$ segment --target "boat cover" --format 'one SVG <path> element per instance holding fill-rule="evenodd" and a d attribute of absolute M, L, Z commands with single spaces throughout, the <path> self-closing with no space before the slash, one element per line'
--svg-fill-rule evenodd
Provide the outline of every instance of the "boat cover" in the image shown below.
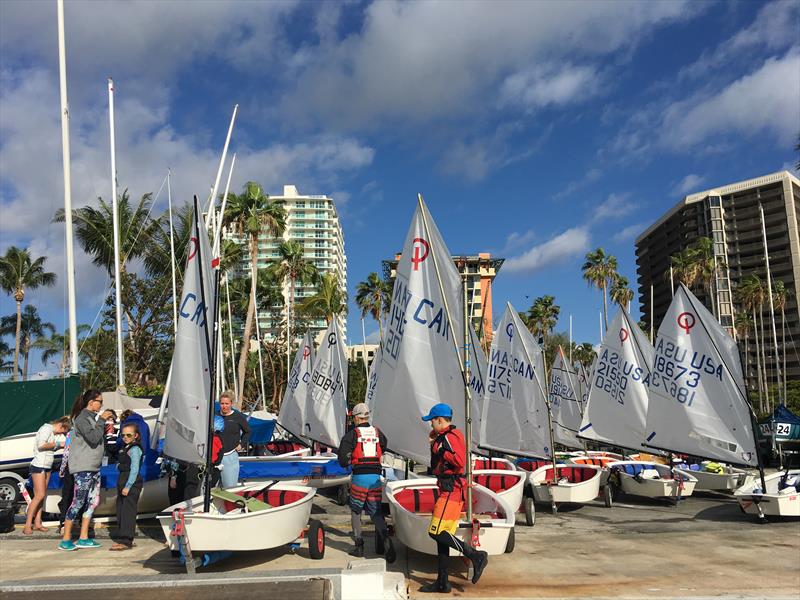
<path fill-rule="evenodd" d="M 351 474 L 350 468 L 342 468 L 336 458 L 326 461 L 244 461 L 240 462 L 239 478 L 243 480 L 256 479 L 268 479 L 272 478 L 281 479 L 299 477 L 332 478 Z"/>
<path fill-rule="evenodd" d="M 100 471 L 101 475 L 101 487 L 104 489 L 115 489 L 117 485 L 119 472 L 115 463 L 110 465 L 102 466 Z M 157 479 L 161 476 L 161 464 L 146 463 L 141 466 L 140 472 L 144 481 L 149 481 Z M 59 489 L 63 486 L 57 470 L 54 470 L 51 475 L 48 484 L 48 489 Z"/>

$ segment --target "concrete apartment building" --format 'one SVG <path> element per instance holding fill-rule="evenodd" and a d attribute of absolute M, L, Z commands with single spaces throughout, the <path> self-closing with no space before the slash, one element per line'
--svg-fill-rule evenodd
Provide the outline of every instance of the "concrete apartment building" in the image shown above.
<path fill-rule="evenodd" d="M 279 259 L 278 247 L 280 243 L 291 240 L 303 244 L 305 258 L 316 266 L 320 274 L 336 273 L 343 293 L 347 288 L 347 261 L 341 224 L 334 200 L 326 195 L 301 195 L 294 185 L 284 185 L 282 195 L 270 195 L 270 199 L 282 201 L 287 213 L 287 225 L 282 238 L 274 238 L 263 232 L 259 237 L 257 264 L 259 269 L 264 269 Z M 284 282 L 283 291 L 285 305 L 275 309 L 263 309 L 258 312 L 258 321 L 262 336 L 266 339 L 273 339 L 283 333 L 278 329 L 285 327 L 289 293 L 289 284 Z M 315 285 L 299 285 L 295 286 L 295 306 L 305 298 L 316 293 Z M 244 255 L 239 275 L 249 274 L 251 260 L 247 244 L 243 244 Z M 315 320 L 310 328 L 313 337 L 328 328 L 324 318 Z M 347 334 L 347 319 L 341 314 L 337 320 L 344 340 Z M 230 234 L 225 235 L 230 238 L 244 241 Z"/>
<path fill-rule="evenodd" d="M 476 255 L 453 255 L 453 262 L 462 276 L 466 273 L 467 277 L 468 313 L 476 331 L 481 333 L 482 338 L 487 345 L 491 342 L 493 332 L 492 325 L 492 284 L 505 259 L 501 258 L 494 258 L 488 253 L 480 253 Z M 383 260 L 384 277 L 393 281 L 396 275 L 396 268 L 402 255 L 398 252 L 392 260 Z"/>
<path fill-rule="evenodd" d="M 740 351 L 744 359 L 745 342 L 736 333 L 736 317 L 743 309 L 734 303 L 734 291 L 743 278 L 757 274 L 766 285 L 766 265 L 759 204 L 763 207 L 772 281 L 781 280 L 790 294 L 785 308 L 786 324 L 786 376 L 789 381 L 800 379 L 800 361 L 797 356 L 800 340 L 800 311 L 797 306 L 800 295 L 800 237 L 798 233 L 798 216 L 800 212 L 800 180 L 787 170 L 691 194 L 683 198 L 637 238 L 636 243 L 639 300 L 643 321 L 649 325 L 652 316 L 656 331 L 671 301 L 670 257 L 691 245 L 701 236 L 714 240 L 714 254 L 720 267 L 714 286 L 716 297 L 714 303 L 720 323 L 739 341 Z M 776 365 L 769 304 L 765 300 L 763 316 L 766 362 L 770 385 L 776 382 Z M 757 391 L 755 330 L 748 334 L 748 355 L 745 371 L 750 374 L 748 386 L 751 391 Z M 697 287 L 693 290 L 710 311 L 713 305 L 706 293 Z M 778 337 L 781 344 L 781 315 L 776 311 Z"/>

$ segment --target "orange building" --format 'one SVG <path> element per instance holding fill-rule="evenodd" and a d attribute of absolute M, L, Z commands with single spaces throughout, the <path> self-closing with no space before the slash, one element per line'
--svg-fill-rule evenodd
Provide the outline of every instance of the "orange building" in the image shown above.
<path fill-rule="evenodd" d="M 483 343 L 487 348 L 491 341 L 493 332 L 492 323 L 492 284 L 495 277 L 504 262 L 504 258 L 493 258 L 490 253 L 479 253 L 475 255 L 456 255 L 452 256 L 455 266 L 463 277 L 466 273 L 467 287 L 468 313 L 475 329 Z M 396 268 L 402 254 L 396 254 L 394 259 L 383 261 L 384 276 L 392 282 L 396 275 Z"/>

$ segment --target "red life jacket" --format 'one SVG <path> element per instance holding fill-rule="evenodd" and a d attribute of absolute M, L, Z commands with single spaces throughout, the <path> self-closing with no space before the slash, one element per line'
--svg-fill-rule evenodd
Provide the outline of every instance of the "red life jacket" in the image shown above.
<path fill-rule="evenodd" d="M 212 454 L 211 452 L 212 465 L 217 465 L 221 463 L 221 452 L 223 444 L 221 437 L 216 431 L 212 438 Z"/>
<path fill-rule="evenodd" d="M 438 435 L 431 447 L 431 473 L 437 477 L 437 484 L 440 492 L 446 492 L 457 491 L 463 494 L 466 483 L 464 476 L 466 459 L 466 446 L 463 433 L 451 425 L 447 430 Z M 449 450 L 448 454 L 449 458 L 443 457 L 442 452 L 443 447 Z"/>
<path fill-rule="evenodd" d="M 382 449 L 380 443 L 379 431 L 377 427 L 370 426 L 368 427 L 356 427 L 356 444 L 351 456 L 351 465 L 356 466 L 380 465 L 382 454 Z"/>

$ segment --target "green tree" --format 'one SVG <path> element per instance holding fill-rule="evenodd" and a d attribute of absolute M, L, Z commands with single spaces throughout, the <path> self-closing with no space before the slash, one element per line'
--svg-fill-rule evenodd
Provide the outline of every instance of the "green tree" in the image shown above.
<path fill-rule="evenodd" d="M 320 278 L 317 287 L 317 292 L 312 296 L 303 299 L 299 306 L 299 311 L 307 316 L 320 318 L 324 317 L 329 325 L 335 315 L 343 314 L 347 312 L 347 297 L 341 288 L 338 276 L 333 273 L 327 273 Z"/>
<path fill-rule="evenodd" d="M 573 360 L 587 370 L 590 370 L 597 356 L 593 348 L 592 344 L 585 342 L 576 346 L 573 351 Z"/>
<path fill-rule="evenodd" d="M 744 359 L 745 379 L 748 380 L 750 375 L 749 370 L 749 336 L 750 332 L 754 326 L 753 320 L 747 312 L 741 311 L 736 314 L 736 330 L 739 338 L 744 339 L 745 345 Z"/>
<path fill-rule="evenodd" d="M 169 261 L 173 259 L 170 248 L 169 223 L 169 213 L 165 212 L 161 217 L 154 221 L 149 231 L 152 242 L 148 244 L 144 250 L 143 261 L 148 275 L 155 278 L 166 277 L 171 277 L 171 267 Z M 187 203 L 173 210 L 173 237 L 175 254 L 176 278 L 178 289 L 182 287 L 183 274 L 187 258 L 190 240 L 195 235 L 193 214 L 194 210 L 192 203 Z"/>
<path fill-rule="evenodd" d="M 628 311 L 630 310 L 630 303 L 634 297 L 634 292 L 629 287 L 629 282 L 627 278 L 618 274 L 614 279 L 609 294 L 612 301 Z"/>
<path fill-rule="evenodd" d="M 242 194 L 228 194 L 224 224 L 230 227 L 232 231 L 246 238 L 251 262 L 251 274 L 258 272 L 258 237 L 262 232 L 273 238 L 281 236 L 285 230 L 287 215 L 282 202 L 271 200 L 258 183 L 250 181 L 245 184 Z M 251 280 L 251 297 L 247 310 L 238 366 L 239 397 L 236 404 L 239 409 L 242 405 L 246 377 L 249 348 L 255 314 L 256 280 Z"/>
<path fill-rule="evenodd" d="M 609 284 L 613 282 L 617 275 L 617 260 L 613 255 L 607 254 L 601 246 L 595 250 L 586 254 L 586 260 L 582 267 L 583 278 L 592 286 L 596 287 L 602 290 L 603 298 L 603 314 L 605 330 L 608 329 L 607 291 Z"/>
<path fill-rule="evenodd" d="M 756 342 L 757 374 L 759 408 L 762 412 L 770 408 L 764 404 L 763 394 L 768 393 L 765 374 L 762 370 L 762 364 L 765 370 L 765 361 L 762 361 L 763 333 L 763 317 L 761 325 L 761 337 L 759 333 L 759 326 L 758 315 L 762 312 L 765 295 L 764 285 L 758 275 L 753 274 L 742 279 L 735 290 L 735 299 L 744 309 L 752 311 L 755 342 Z M 767 397 L 767 405 L 769 401 Z"/>
<path fill-rule="evenodd" d="M 714 256 L 713 239 L 706 237 L 700 237 L 690 248 L 690 255 L 695 267 L 696 279 L 701 285 L 710 300 L 712 314 L 717 316 L 715 285 L 716 278 L 720 268 L 725 268 L 725 263 L 721 264 Z"/>
<path fill-rule="evenodd" d="M 347 394 L 348 409 L 352 409 L 358 403 L 364 402 L 366 395 L 366 388 L 367 384 L 366 377 L 363 366 L 360 361 L 354 360 L 348 360 L 348 371 Z"/>
<path fill-rule="evenodd" d="M 697 273 L 696 264 L 690 250 L 684 249 L 675 255 L 671 256 L 670 260 L 672 268 L 671 272 L 673 277 L 688 287 L 692 288 L 697 278 Z M 671 273 L 665 273 L 665 277 L 669 277 Z"/>
<path fill-rule="evenodd" d="M 9 344 L 0 336 L 0 373 L 12 373 L 13 369 L 13 364 L 11 358 L 13 355 L 13 350 Z"/>
<path fill-rule="evenodd" d="M 781 344 L 783 352 L 782 363 L 782 367 L 781 371 L 783 375 L 784 389 L 784 398 L 788 392 L 786 372 L 786 327 L 785 310 L 788 300 L 791 295 L 791 293 L 782 280 L 775 280 L 773 283 L 773 298 L 774 306 L 780 311 L 781 317 L 781 332 L 782 340 Z"/>
<path fill-rule="evenodd" d="M 26 305 L 22 311 L 19 321 L 20 327 L 20 352 L 23 357 L 23 364 L 22 371 L 23 381 L 27 381 L 29 368 L 29 353 L 35 341 L 49 333 L 53 333 L 55 330 L 54 324 L 48 322 L 42 321 L 37 309 L 32 305 Z M 7 335 L 17 330 L 17 315 L 9 315 L 0 318 L 0 335 Z"/>
<path fill-rule="evenodd" d="M 60 378 L 65 376 L 69 359 L 69 348 L 70 342 L 69 329 L 62 333 L 53 331 L 49 337 L 41 337 L 34 342 L 31 347 L 40 350 L 42 363 L 45 367 L 54 357 L 60 357 L 59 365 L 60 367 Z M 85 324 L 77 324 L 78 344 L 79 348 L 90 330 L 90 326 Z"/>
<path fill-rule="evenodd" d="M 375 271 L 368 275 L 367 279 L 357 284 L 355 301 L 361 312 L 361 316 L 364 317 L 369 313 L 379 326 L 379 330 L 380 340 L 383 340 L 383 334 L 382 325 L 384 315 L 388 313 L 391 301 L 390 288 L 386 281 L 382 280 Z"/>
<path fill-rule="evenodd" d="M 13 297 L 16 302 L 15 347 L 12 368 L 12 379 L 17 382 L 19 371 L 19 360 L 22 325 L 22 305 L 27 290 L 34 290 L 40 287 L 50 287 L 54 285 L 56 280 L 56 274 L 45 271 L 44 267 L 47 257 L 40 257 L 32 260 L 30 253 L 27 249 L 22 249 L 12 245 L 7 250 L 4 256 L 0 257 L 0 285 L 5 292 Z"/>
<path fill-rule="evenodd" d="M 548 336 L 557 323 L 560 312 L 560 307 L 554 304 L 554 296 L 546 295 L 535 299 L 527 314 L 527 320 L 526 324 L 533 335 L 544 339 L 546 345 Z"/>

